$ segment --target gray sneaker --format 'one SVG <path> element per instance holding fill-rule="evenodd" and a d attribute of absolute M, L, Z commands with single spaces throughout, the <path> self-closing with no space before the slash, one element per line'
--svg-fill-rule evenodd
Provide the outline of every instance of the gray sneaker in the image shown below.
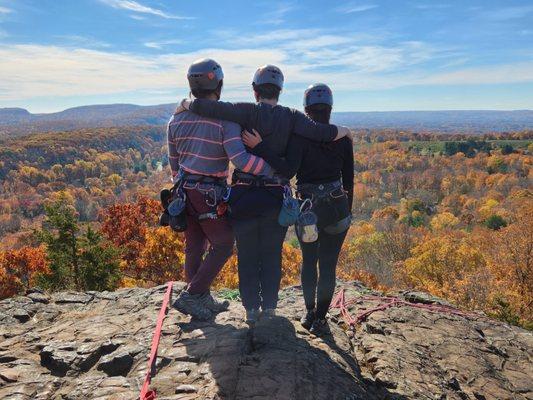
<path fill-rule="evenodd" d="M 249 325 L 254 327 L 257 322 L 259 317 L 259 310 L 257 309 L 247 309 L 246 312 L 245 322 Z"/>
<path fill-rule="evenodd" d="M 208 320 L 212 317 L 212 313 L 204 304 L 202 298 L 202 294 L 194 295 L 191 294 L 183 290 L 172 306 L 179 311 L 185 314 L 190 315 L 194 318 L 200 320 Z"/>
<path fill-rule="evenodd" d="M 207 308 L 211 311 L 217 313 L 225 311 L 228 309 L 230 303 L 226 300 L 220 301 L 215 298 L 208 292 L 202 296 L 202 300 L 206 308 Z"/>

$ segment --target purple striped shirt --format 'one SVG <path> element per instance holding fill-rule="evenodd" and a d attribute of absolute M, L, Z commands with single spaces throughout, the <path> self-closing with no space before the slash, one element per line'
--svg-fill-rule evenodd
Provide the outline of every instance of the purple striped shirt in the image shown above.
<path fill-rule="evenodd" d="M 167 135 L 169 158 L 173 180 L 180 170 L 195 174 L 218 177 L 227 177 L 229 170 L 229 160 L 239 169 L 255 175 L 272 176 L 273 170 L 263 159 L 247 152 L 241 138 L 241 129 L 239 125 L 232 122 L 202 117 L 188 111 L 173 115 L 169 122 L 167 129 Z"/>

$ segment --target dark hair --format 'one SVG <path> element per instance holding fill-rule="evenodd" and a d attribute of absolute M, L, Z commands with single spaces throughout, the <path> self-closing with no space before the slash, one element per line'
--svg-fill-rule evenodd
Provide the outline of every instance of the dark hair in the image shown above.
<path fill-rule="evenodd" d="M 193 96 L 199 99 L 205 98 L 213 94 L 215 94 L 216 95 L 218 99 L 220 99 L 223 83 L 222 79 L 218 84 L 217 88 L 210 90 L 212 89 L 192 89 L 191 92 Z"/>
<path fill-rule="evenodd" d="M 253 88 L 256 93 L 257 93 L 259 98 L 265 99 L 269 99 L 278 100 L 281 89 L 275 85 L 270 83 L 267 83 L 258 85 L 253 84 Z"/>
<path fill-rule="evenodd" d="M 315 121 L 322 123 L 329 124 L 332 108 L 329 104 L 314 104 L 309 106 L 305 107 L 305 111 L 308 116 Z"/>

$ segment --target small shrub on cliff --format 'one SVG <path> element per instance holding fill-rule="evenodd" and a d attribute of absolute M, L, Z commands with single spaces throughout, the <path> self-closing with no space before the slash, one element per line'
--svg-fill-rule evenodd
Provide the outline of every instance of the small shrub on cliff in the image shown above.
<path fill-rule="evenodd" d="M 36 239 L 45 245 L 47 261 L 49 265 L 49 272 L 39 276 L 39 284 L 48 289 L 55 290 L 73 289 L 78 290 L 111 290 L 117 287 L 119 280 L 119 250 L 108 242 L 103 239 L 102 235 L 89 227 L 81 234 L 75 211 L 67 197 L 60 195 L 57 200 L 45 207 L 46 217 L 41 230 L 35 232 Z"/>

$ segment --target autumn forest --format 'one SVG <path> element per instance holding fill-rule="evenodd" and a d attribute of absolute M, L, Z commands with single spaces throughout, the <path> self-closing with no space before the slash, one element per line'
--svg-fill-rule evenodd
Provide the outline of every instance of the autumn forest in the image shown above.
<path fill-rule="evenodd" d="M 532 173 L 533 131 L 525 131 L 482 135 L 417 133 L 389 130 L 357 130 L 354 141 L 355 169 L 354 221 L 341 254 L 338 272 L 341 279 L 359 279 L 369 286 L 385 291 L 412 288 L 429 292 L 466 309 L 479 310 L 510 323 L 533 329 L 533 212 Z M 160 189 L 169 185 L 169 169 L 163 128 L 157 127 L 116 127 L 36 134 L 1 140 L 0 148 L 0 298 L 12 296 L 37 285 L 45 289 L 110 290 L 122 286 L 147 286 L 183 278 L 184 245 L 182 236 L 156 224 L 161 208 L 157 199 Z M 294 234 L 290 232 L 284 246 L 283 285 L 298 285 L 301 256 Z M 237 288 L 236 259 L 233 255 L 217 279 L 216 288 Z"/>

